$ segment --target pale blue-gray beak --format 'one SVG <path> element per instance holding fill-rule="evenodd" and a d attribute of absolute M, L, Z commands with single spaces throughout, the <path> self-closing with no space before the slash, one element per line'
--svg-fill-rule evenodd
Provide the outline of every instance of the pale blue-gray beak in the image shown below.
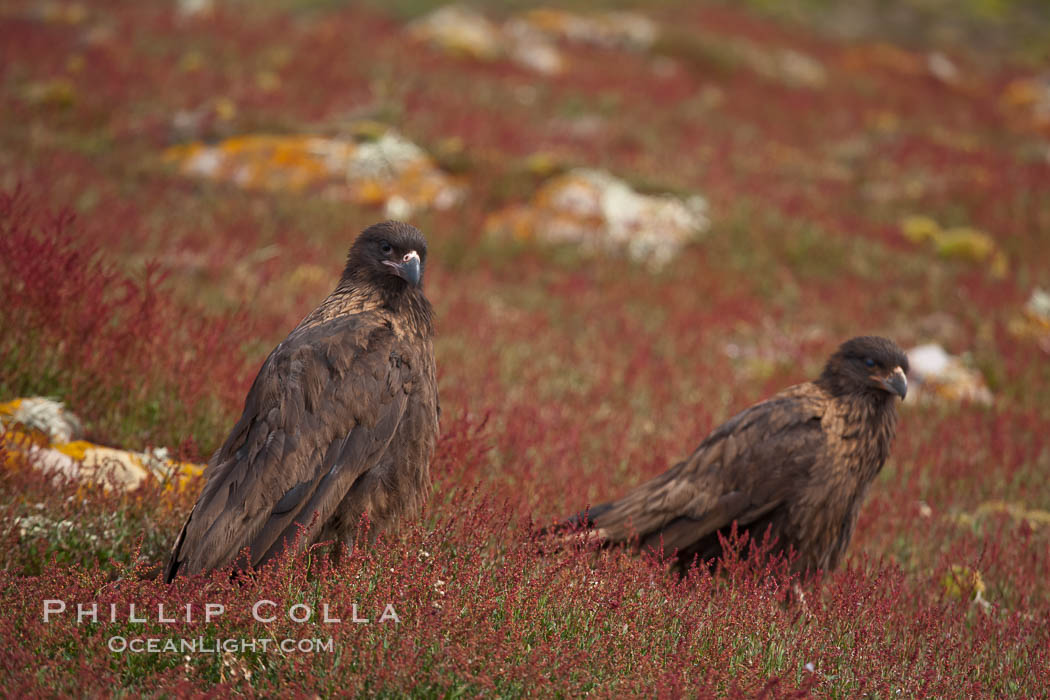
<path fill-rule="evenodd" d="M 903 401 L 907 393 L 907 379 L 905 374 L 900 367 L 896 367 L 888 376 L 879 380 L 879 384 L 888 392 L 898 395 Z"/>
<path fill-rule="evenodd" d="M 402 260 L 398 262 L 390 261 L 382 261 L 393 269 L 393 273 L 405 280 L 413 286 L 419 286 L 422 274 L 421 261 L 419 254 L 415 250 L 411 250 L 403 256 Z"/>

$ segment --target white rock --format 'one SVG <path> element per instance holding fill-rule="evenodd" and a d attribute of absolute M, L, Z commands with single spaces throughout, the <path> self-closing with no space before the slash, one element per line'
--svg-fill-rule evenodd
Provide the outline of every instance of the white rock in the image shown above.
<path fill-rule="evenodd" d="M 80 437 L 83 429 L 80 420 L 60 402 L 44 397 L 20 399 L 16 408 L 10 414 L 9 419 L 45 433 L 51 442 L 69 442 Z"/>
<path fill-rule="evenodd" d="M 399 220 L 409 219 L 413 212 L 413 208 L 410 202 L 403 197 L 397 195 L 393 195 L 387 201 L 385 207 L 385 214 L 388 219 Z"/>
<path fill-rule="evenodd" d="M 1031 314 L 1036 317 L 1050 321 L 1050 292 L 1045 291 L 1040 288 L 1034 288 L 1026 304 L 1025 309 Z"/>
<path fill-rule="evenodd" d="M 954 63 L 944 53 L 935 51 L 928 54 L 927 59 L 927 67 L 931 74 L 939 80 L 948 84 L 953 84 L 959 81 L 960 77 L 960 72 Z"/>
<path fill-rule="evenodd" d="M 463 6 L 449 5 L 435 10 L 415 20 L 408 25 L 407 29 L 410 34 L 419 40 L 426 41 L 447 50 L 462 53 L 483 59 L 491 59 L 502 55 L 502 39 L 499 28 L 482 15 Z"/>
<path fill-rule="evenodd" d="M 914 394 L 917 400 L 970 401 L 987 405 L 993 403 L 993 397 L 981 373 L 971 367 L 961 358 L 951 355 L 938 344 L 923 344 L 907 351 L 909 363 L 910 397 Z"/>
<path fill-rule="evenodd" d="M 934 377 L 942 375 L 948 368 L 951 362 L 952 358 L 940 345 L 931 343 L 918 346 L 907 351 L 911 372 L 917 377 L 930 376 Z"/>

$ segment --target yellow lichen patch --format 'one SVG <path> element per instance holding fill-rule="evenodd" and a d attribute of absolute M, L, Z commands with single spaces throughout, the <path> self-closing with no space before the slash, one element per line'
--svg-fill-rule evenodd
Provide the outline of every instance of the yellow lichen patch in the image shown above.
<path fill-rule="evenodd" d="M 843 67 L 849 70 L 866 73 L 878 69 L 904 76 L 920 76 L 926 73 L 925 64 L 921 56 L 884 42 L 868 45 L 851 48 L 844 52 L 841 61 Z"/>
<path fill-rule="evenodd" d="M 948 596 L 959 599 L 967 598 L 974 601 L 983 601 L 983 594 L 986 590 L 986 586 L 979 571 L 962 565 L 953 564 L 940 583 Z"/>
<path fill-rule="evenodd" d="M 75 25 L 83 23 L 88 17 L 88 11 L 84 4 L 75 2 L 45 2 L 39 8 L 40 17 L 45 21 L 50 23 Z"/>
<path fill-rule="evenodd" d="M 937 222 L 928 217 L 922 216 L 910 216 L 901 221 L 901 226 L 902 234 L 913 243 L 923 243 L 927 241 L 935 239 L 940 233 L 941 229 Z"/>
<path fill-rule="evenodd" d="M 69 80 L 58 78 L 51 80 L 32 83 L 26 86 L 23 91 L 23 96 L 26 102 L 36 106 L 60 108 L 69 108 L 77 102 L 77 89 Z"/>
<path fill-rule="evenodd" d="M 316 264 L 305 263 L 296 267 L 289 276 L 287 284 L 293 288 L 319 286 L 326 286 L 329 281 L 330 271 Z"/>
<path fill-rule="evenodd" d="M 175 478 L 173 483 L 169 482 L 167 486 L 168 489 L 176 488 L 180 492 L 184 490 L 188 484 L 192 483 L 196 479 L 204 474 L 204 466 L 187 462 L 174 462 L 173 465 L 175 469 Z"/>
<path fill-rule="evenodd" d="M 149 473 L 164 484 L 164 488 L 169 491 L 174 490 L 181 492 L 194 483 L 204 472 L 204 465 L 167 459 L 167 451 L 162 449 L 140 454 L 146 468 Z"/>
<path fill-rule="evenodd" d="M 987 264 L 990 274 L 996 278 L 1004 278 L 1010 269 L 1007 256 L 998 246 L 992 236 L 975 228 L 967 227 L 958 227 L 943 229 L 934 219 L 924 216 L 915 215 L 906 217 L 900 223 L 901 234 L 912 243 L 929 245 L 938 256 L 945 259 L 959 260 L 967 262 Z"/>
<path fill-rule="evenodd" d="M 972 262 L 982 262 L 987 261 L 996 253 L 996 245 L 993 239 L 986 234 L 975 229 L 967 227 L 959 227 L 941 231 L 934 239 L 938 255 L 945 258 L 960 259 Z"/>
<path fill-rule="evenodd" d="M 1022 78 L 1013 81 L 1007 85 L 1000 96 L 999 102 L 1002 109 L 1015 119 L 1018 126 L 1039 131 L 1050 131 L 1050 80 L 1035 78 Z"/>
<path fill-rule="evenodd" d="M 1038 527 L 1050 525 L 1050 512 L 1039 509 L 1029 509 L 1022 503 L 999 500 L 991 500 L 980 504 L 975 511 L 975 516 L 981 516 L 989 514 L 1003 514 L 1007 515 L 1017 522 L 1025 522 L 1032 527 Z"/>
<path fill-rule="evenodd" d="M 38 430 L 25 428 L 19 424 L 8 426 L 0 424 L 0 446 L 3 450 L 5 466 L 11 468 L 19 466 L 21 462 L 21 457 L 23 453 L 34 448 L 46 447 L 48 443 L 46 434 Z"/>
<path fill-rule="evenodd" d="M 236 104 L 231 98 L 223 97 L 214 101 L 214 109 L 217 116 L 224 121 L 231 121 L 236 116 L 237 112 Z"/>
<path fill-rule="evenodd" d="M 83 461 L 94 446 L 92 443 L 81 440 L 55 445 L 53 448 L 77 461 Z"/>
<path fill-rule="evenodd" d="M 13 416 L 21 405 L 23 399 L 17 398 L 7 402 L 0 403 L 0 416 Z"/>

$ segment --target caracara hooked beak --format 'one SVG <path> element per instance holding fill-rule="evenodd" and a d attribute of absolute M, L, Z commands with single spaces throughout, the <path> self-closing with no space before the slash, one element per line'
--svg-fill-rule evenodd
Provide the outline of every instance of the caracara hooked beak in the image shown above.
<path fill-rule="evenodd" d="M 904 370 L 899 366 L 893 369 L 890 373 L 884 376 L 877 374 L 872 376 L 873 382 L 882 389 L 892 394 L 897 394 L 903 401 L 907 393 L 907 379 Z"/>
<path fill-rule="evenodd" d="M 383 263 L 393 268 L 393 273 L 405 280 L 414 286 L 418 286 L 421 278 L 421 260 L 418 252 L 414 250 L 409 250 L 402 258 L 399 262 L 384 260 Z"/>

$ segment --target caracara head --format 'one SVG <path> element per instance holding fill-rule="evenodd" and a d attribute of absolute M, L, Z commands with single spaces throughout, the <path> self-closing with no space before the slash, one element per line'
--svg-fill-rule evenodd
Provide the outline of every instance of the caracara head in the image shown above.
<path fill-rule="evenodd" d="M 852 393 L 857 394 L 873 394 L 877 396 L 899 396 L 903 401 L 907 392 L 907 374 L 909 367 L 906 354 L 891 340 L 875 336 L 863 336 L 848 340 L 829 358 L 819 381 L 836 394 Z"/>
<path fill-rule="evenodd" d="M 358 237 L 350 249 L 344 277 L 364 278 L 386 289 L 417 288 L 422 286 L 427 250 L 427 243 L 422 233 L 413 226 L 398 221 L 387 221 L 367 227 Z"/>

